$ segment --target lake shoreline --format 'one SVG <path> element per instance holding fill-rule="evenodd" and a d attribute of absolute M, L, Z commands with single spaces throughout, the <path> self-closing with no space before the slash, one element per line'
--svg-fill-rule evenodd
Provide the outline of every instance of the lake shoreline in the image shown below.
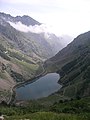
<path fill-rule="evenodd" d="M 35 81 L 41 77 L 45 76 L 47 73 L 48 72 L 44 71 L 42 73 L 28 80 L 18 83 L 14 86 L 11 88 L 12 93 L 10 98 L 10 102 L 9 100 L 8 105 L 10 105 L 15 104 L 16 100 L 16 88 L 20 87 L 26 84 L 35 82 Z M 34 79 L 35 79 L 35 80 L 34 81 Z"/>
<path fill-rule="evenodd" d="M 16 100 L 19 101 L 19 100 L 23 101 L 26 100 L 24 101 L 32 100 L 36 100 L 40 98 L 47 97 L 53 93 L 58 91 L 61 87 L 60 83 L 59 85 L 58 83 L 59 77 L 60 79 L 59 73 L 58 75 L 55 71 L 54 73 L 50 73 L 46 74 L 43 76 L 38 77 L 35 79 L 20 86 L 16 88 L 16 95 L 17 93 L 16 98 Z"/>

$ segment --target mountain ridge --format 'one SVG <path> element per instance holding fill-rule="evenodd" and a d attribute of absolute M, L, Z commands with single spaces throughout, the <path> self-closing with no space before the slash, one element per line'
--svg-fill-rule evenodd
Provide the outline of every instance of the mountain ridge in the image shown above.
<path fill-rule="evenodd" d="M 23 17 L 19 16 L 13 17 L 9 14 L 6 14 L 2 12 L 0 12 L 0 17 L 5 20 L 6 19 L 8 21 L 15 22 L 19 22 L 20 21 L 24 24 L 28 26 L 31 25 L 39 25 L 42 24 L 32 18 L 26 15 L 21 16 Z"/>
<path fill-rule="evenodd" d="M 22 16 L 23 17 L 18 16 L 16 17 L 12 17 L 10 14 L 0 13 L 0 17 L 1 33 L 5 34 L 3 35 L 9 38 L 10 39 L 12 39 L 9 42 L 13 43 L 14 40 L 14 44 L 18 47 L 18 45 L 22 46 L 22 49 L 24 44 L 24 47 L 26 44 L 26 48 L 25 46 L 24 49 L 21 50 L 23 51 L 27 51 L 28 55 L 30 50 L 31 55 L 32 54 L 33 54 L 38 57 L 38 56 L 42 58 L 42 59 L 46 59 L 51 57 L 55 55 L 59 50 L 63 48 L 62 43 L 60 41 L 59 37 L 58 37 L 53 34 L 46 33 L 49 34 L 50 38 L 46 37 L 48 38 L 45 37 L 45 33 L 40 33 L 24 32 L 20 31 L 15 29 L 9 22 L 9 21 L 13 21 L 11 22 L 15 23 L 14 19 L 17 19 L 17 22 L 22 22 L 24 17 L 25 22 L 25 23 L 22 24 L 25 25 L 27 24 L 24 24 L 29 22 L 28 21 L 28 19 L 30 24 L 29 25 L 33 26 L 34 25 L 38 25 L 38 26 L 42 24 L 40 23 L 35 20 L 34 20 L 30 17 L 26 15 Z M 54 44 L 51 44 L 51 41 L 54 41 L 56 47 L 54 47 Z M 15 44 L 15 39 L 18 42 L 16 43 Z M 34 24 L 32 25 L 32 20 Z M 27 41 L 26 43 L 23 41 Z M 28 52 L 27 50 L 28 47 Z M 31 23 L 30 21 L 31 19 Z M 22 45 L 20 45 L 21 43 Z M 30 44 L 30 48 L 29 46 Z"/>

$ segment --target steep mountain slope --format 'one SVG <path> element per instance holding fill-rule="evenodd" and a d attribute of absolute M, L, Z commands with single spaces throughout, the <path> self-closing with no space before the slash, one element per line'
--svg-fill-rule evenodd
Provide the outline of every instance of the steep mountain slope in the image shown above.
<path fill-rule="evenodd" d="M 62 50 L 56 55 L 52 58 L 46 61 L 44 65 L 46 67 L 47 71 L 57 71 L 60 75 L 61 77 L 59 81 L 63 86 L 61 90 L 60 91 L 61 94 L 65 96 L 74 97 L 81 96 L 79 97 L 90 96 L 90 32 L 88 32 L 83 34 L 78 36 L 78 37 L 74 39 L 74 41 L 67 46 L 67 47 Z"/>
<path fill-rule="evenodd" d="M 19 21 L 19 20 L 25 24 L 32 25 L 38 24 L 39 25 L 40 23 L 27 16 L 19 17 L 19 16 L 15 18 L 9 15 L 2 13 L 0 13 L 0 101 L 4 100 L 8 102 L 10 99 L 12 92 L 12 88 L 17 82 L 21 82 L 29 79 L 35 76 L 41 72 L 42 68 L 40 62 L 42 62 L 43 59 L 45 59 L 52 54 L 53 54 L 49 44 L 45 41 L 43 42 L 42 38 L 40 43 L 40 41 L 36 41 L 37 38 L 34 40 L 35 37 L 30 37 L 31 35 L 28 36 L 28 35 L 22 32 L 18 31 L 10 25 L 7 21 Z M 45 43 L 46 47 L 45 48 L 43 43 Z M 43 56 L 42 54 L 43 52 Z M 38 70 L 39 68 L 39 72 Z"/>
<path fill-rule="evenodd" d="M 9 23 L 1 19 L 0 20 L 1 21 L 0 24 L 1 22 L 0 27 L 0 33 L 7 38 L 8 38 L 8 42 L 13 45 L 14 48 L 20 50 L 25 53 L 25 54 L 30 55 L 33 57 L 39 58 L 37 57 L 45 58 L 49 57 L 51 53 L 51 57 L 53 54 L 53 53 L 51 49 L 49 43 L 48 45 L 47 41 L 43 40 L 41 40 L 41 42 L 35 40 L 35 37 L 32 38 L 31 36 L 27 37 L 27 36 L 24 32 L 24 35 L 22 32 L 18 31 L 11 26 L 10 25 Z M 42 55 L 43 52 L 43 57 Z M 34 34 L 33 36 L 35 36 Z M 38 39 L 37 37 L 36 39 Z M 40 52 L 41 50 L 41 54 Z"/>
<path fill-rule="evenodd" d="M 0 101 L 4 101 L 2 100 L 9 102 L 10 98 L 12 94 L 12 87 L 15 85 L 19 82 L 21 82 L 29 79 L 35 76 L 40 73 L 37 72 L 39 68 L 39 64 L 37 64 L 37 60 L 35 60 L 32 58 L 24 54 L 19 50 L 14 49 L 12 45 L 8 43 L 8 39 L 4 36 L 0 35 Z"/>
<path fill-rule="evenodd" d="M 21 82 L 29 79 L 41 73 L 43 69 L 42 66 L 42 62 L 46 59 L 51 57 L 57 53 L 60 48 L 61 50 L 62 46 L 60 42 L 59 43 L 59 38 L 57 37 L 53 34 L 40 33 L 40 34 L 35 33 L 28 31 L 30 32 L 23 32 L 19 30 L 18 30 L 11 25 L 10 22 L 16 24 L 19 22 L 25 26 L 25 27 L 38 25 L 38 26 L 42 24 L 40 23 L 28 16 L 25 16 L 25 15 L 21 17 L 22 16 L 12 17 L 11 15 L 3 13 L 0 13 L 0 100 L 2 100 L 9 101 L 12 93 L 12 87 L 19 82 Z"/>
<path fill-rule="evenodd" d="M 10 43 L 12 43 L 15 48 L 16 48 L 16 47 L 24 52 L 26 53 L 24 54 L 32 55 L 32 57 L 35 57 L 45 59 L 49 58 L 53 56 L 63 47 L 61 43 L 60 44 L 60 39 L 53 34 L 46 33 L 49 34 L 49 37 L 46 38 L 46 36 L 44 32 L 42 30 L 42 33 L 35 33 L 31 31 L 29 31 L 31 26 L 32 29 L 35 29 L 36 27 L 37 32 L 41 24 L 42 23 L 37 22 L 37 21 L 30 17 L 25 15 L 21 17 L 21 16 L 12 17 L 11 15 L 3 13 L 0 13 L 0 33 L 4 35 L 7 39 L 8 38 Z M 23 28 L 25 30 L 26 28 L 26 33 L 24 30 L 23 32 Z M 52 42 L 52 41 L 54 41 L 53 45 Z M 42 27 L 41 29 L 43 29 Z M 55 48 L 54 46 L 55 44 Z M 22 27 L 23 26 L 25 27 Z"/>

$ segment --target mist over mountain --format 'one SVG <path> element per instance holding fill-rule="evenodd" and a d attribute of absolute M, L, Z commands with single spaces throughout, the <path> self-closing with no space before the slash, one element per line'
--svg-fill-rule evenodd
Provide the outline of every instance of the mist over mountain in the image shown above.
<path fill-rule="evenodd" d="M 90 0 L 0 0 L 0 120 L 90 120 L 90 14 Z"/>
<path fill-rule="evenodd" d="M 64 36 L 58 37 L 54 34 L 49 32 L 48 27 L 44 24 L 42 24 L 38 22 L 32 18 L 28 16 L 25 15 L 21 17 L 21 16 L 12 17 L 11 15 L 3 13 L 0 13 L 0 18 L 4 21 L 2 22 L 7 22 L 3 24 L 8 24 L 8 26 L 10 26 L 14 28 L 19 31 L 19 32 L 21 35 L 23 31 L 24 33 L 24 38 L 27 37 L 27 33 L 29 34 L 33 34 L 33 41 L 32 39 L 28 40 L 31 41 L 35 42 L 40 40 L 37 40 L 40 39 L 40 36 L 42 40 L 43 39 L 41 43 L 43 43 L 40 46 L 44 46 L 44 47 L 42 47 L 43 51 L 44 51 L 44 48 L 46 47 L 47 50 L 47 52 L 44 52 L 42 53 L 48 54 L 43 58 L 47 57 L 46 58 L 50 57 L 49 58 L 56 54 L 56 53 L 68 44 L 67 40 L 68 42 L 68 38 L 70 42 L 72 39 L 73 38 Z M 38 49 L 39 53 L 41 52 Z M 48 46 L 47 48 L 46 45 L 47 46 L 48 43 Z M 35 46 L 34 44 L 33 46 Z M 50 51 L 50 55 L 49 53 Z M 37 35 L 37 38 L 36 37 Z M 38 37 L 39 35 L 39 38 Z"/>
<path fill-rule="evenodd" d="M 42 24 L 30 17 L 25 15 L 21 17 L 22 16 L 12 17 L 11 15 L 3 13 L 0 13 L 0 82 L 0 91 L 3 91 L 3 93 L 0 98 L 0 100 L 8 101 L 9 97 L 8 96 L 11 90 L 12 86 L 17 84 L 18 82 L 22 82 L 34 77 L 39 74 L 43 71 L 42 62 L 49 58 L 53 56 L 60 50 L 64 47 L 64 41 L 66 38 L 64 40 L 64 37 L 58 37 L 54 34 L 49 32 L 46 26 L 47 25 Z M 7 94 L 7 96 L 4 96 L 4 94 Z M 8 90 L 8 94 L 7 92 Z"/>
<path fill-rule="evenodd" d="M 60 36 L 62 47 L 63 45 L 63 48 L 67 46 L 68 44 L 72 42 L 74 38 L 68 35 L 64 35 Z"/>
<path fill-rule="evenodd" d="M 1 18 L 6 21 L 14 22 L 17 23 L 15 22 L 20 22 L 25 25 L 29 26 L 30 25 L 35 26 L 33 25 L 38 25 L 42 24 L 32 18 L 26 15 L 21 16 L 23 17 L 19 16 L 14 17 L 9 14 L 1 13 L 0 14 L 0 18 Z"/>

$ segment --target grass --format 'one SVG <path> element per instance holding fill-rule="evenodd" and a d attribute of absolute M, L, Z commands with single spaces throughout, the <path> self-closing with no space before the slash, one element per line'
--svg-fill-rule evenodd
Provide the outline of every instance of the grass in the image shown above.
<path fill-rule="evenodd" d="M 18 107 L 12 106 L 6 106 L 1 105 L 0 108 L 0 112 L 2 112 L 5 116 L 6 114 L 6 116 L 5 120 L 90 120 L 90 97 L 86 98 L 71 100 L 61 100 L 57 102 L 56 102 L 52 105 L 48 105 L 48 107 L 45 103 L 43 106 L 41 101 L 31 101 L 28 103 L 24 104 L 24 106 L 16 106 Z M 49 100 L 48 102 L 50 102 Z"/>
<path fill-rule="evenodd" d="M 32 70 L 33 71 L 37 70 L 39 66 L 36 64 L 30 64 L 26 62 L 22 61 L 20 61 L 16 59 L 17 60 L 15 60 L 18 65 L 23 67 L 23 68 L 29 72 Z"/>
<path fill-rule="evenodd" d="M 24 77 L 27 79 L 29 79 L 35 76 L 36 72 L 38 69 L 39 65 L 37 64 L 31 64 L 24 61 L 21 61 L 17 59 L 13 59 L 15 60 L 13 62 L 17 65 L 18 65 L 21 70 L 23 74 L 23 78 Z"/>
<path fill-rule="evenodd" d="M 76 91 L 74 90 L 76 90 L 74 85 L 70 85 L 72 86 L 69 86 L 64 89 L 64 93 L 62 93 L 66 96 L 70 97 L 74 97 Z"/>
<path fill-rule="evenodd" d="M 43 105 L 49 107 L 47 106 L 52 106 L 52 105 L 60 100 L 67 99 L 69 98 L 64 97 L 57 93 L 56 93 L 54 94 L 53 94 L 47 97 L 40 99 L 36 100 Z"/>
<path fill-rule="evenodd" d="M 35 113 L 29 114 L 21 116 L 20 116 L 6 117 L 6 120 L 89 120 L 89 116 L 90 118 L 89 114 L 73 115 L 75 114 L 65 114 L 63 113 L 59 114 L 51 112 L 37 112 Z"/>

